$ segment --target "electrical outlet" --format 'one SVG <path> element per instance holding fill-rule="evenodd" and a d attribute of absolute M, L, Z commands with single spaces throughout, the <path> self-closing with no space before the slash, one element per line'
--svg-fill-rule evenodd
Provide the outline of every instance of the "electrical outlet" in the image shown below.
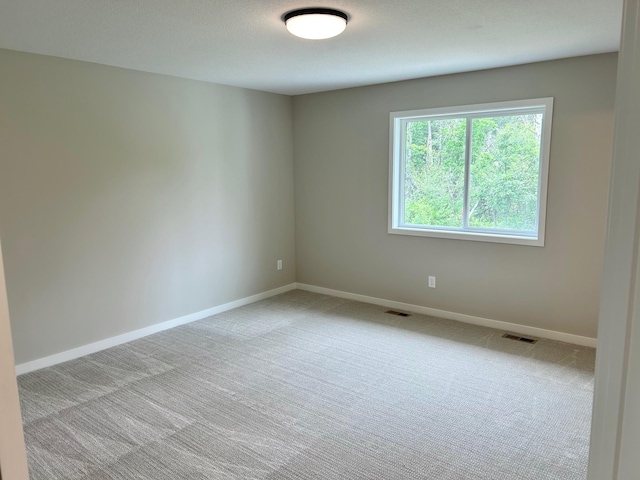
<path fill-rule="evenodd" d="M 436 288 L 436 277 L 434 276 L 429 276 L 428 279 L 428 284 L 429 288 Z"/>
<path fill-rule="evenodd" d="M 281 270 L 283 269 L 283 265 L 282 260 L 277 260 L 277 270 Z"/>

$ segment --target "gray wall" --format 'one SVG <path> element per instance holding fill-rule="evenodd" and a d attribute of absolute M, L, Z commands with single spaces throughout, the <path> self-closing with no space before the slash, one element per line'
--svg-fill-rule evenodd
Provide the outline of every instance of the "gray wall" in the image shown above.
<path fill-rule="evenodd" d="M 612 142 L 614 96 L 617 55 L 608 54 L 294 97 L 294 134 L 297 278 L 298 282 L 493 319 L 591 337 L 596 337 Z M 391 235 L 387 234 L 389 139 L 389 112 L 403 110 L 542 97 L 555 96 L 549 182 L 546 242 L 544 248 L 468 241 Z M 437 289 L 427 289 L 427 275 L 437 276 Z"/>
<path fill-rule="evenodd" d="M 282 96 L 42 56 L 0 50 L 0 235 L 3 244 L 9 302 L 17 364 L 198 311 L 294 282 L 295 274 L 291 98 Z M 285 270 L 276 272 L 276 259 L 283 259 Z"/>
<path fill-rule="evenodd" d="M 616 55 L 602 55 L 295 97 L 288 97 L 48 57 L 0 50 L 0 223 L 17 364 L 199 311 L 296 281 L 309 284 L 592 337 L 596 331 L 611 147 Z M 390 111 L 537 97 L 555 96 L 546 243 L 545 248 L 387 235 L 388 117 Z M 438 289 L 427 289 L 427 275 L 437 275 Z M 284 259 L 285 271 L 275 271 L 276 259 Z M 296 197 L 294 231 L 294 156 Z"/>

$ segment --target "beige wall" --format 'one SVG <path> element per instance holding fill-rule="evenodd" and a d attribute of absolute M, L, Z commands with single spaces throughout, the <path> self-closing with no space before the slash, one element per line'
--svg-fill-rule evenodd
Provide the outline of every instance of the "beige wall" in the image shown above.
<path fill-rule="evenodd" d="M 295 275 L 291 101 L 288 97 L 55 58 L 0 50 L 0 234 L 3 240 L 8 293 L 17 364 L 209 308 L 293 282 Z M 285 270 L 276 272 L 276 259 L 283 259 Z"/>
<path fill-rule="evenodd" d="M 295 161 L 297 278 L 298 282 L 440 309 L 591 337 L 596 337 L 612 139 L 616 55 L 608 54 L 294 97 L 294 155 Z M 389 235 L 387 231 L 389 112 L 394 111 L 540 97 L 555 97 L 549 181 L 546 242 L 544 248 L 469 241 Z M 427 289 L 427 275 L 437 276 L 437 289 Z"/>

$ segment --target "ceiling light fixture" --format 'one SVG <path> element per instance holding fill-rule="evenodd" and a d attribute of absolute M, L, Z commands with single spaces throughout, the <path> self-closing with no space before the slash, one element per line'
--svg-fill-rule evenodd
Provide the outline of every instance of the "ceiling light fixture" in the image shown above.
<path fill-rule="evenodd" d="M 331 38 L 338 35 L 344 31 L 347 25 L 348 17 L 346 13 L 338 10 L 323 8 L 307 8 L 292 11 L 284 15 L 283 19 L 288 31 L 294 35 L 302 38 L 315 40 Z"/>

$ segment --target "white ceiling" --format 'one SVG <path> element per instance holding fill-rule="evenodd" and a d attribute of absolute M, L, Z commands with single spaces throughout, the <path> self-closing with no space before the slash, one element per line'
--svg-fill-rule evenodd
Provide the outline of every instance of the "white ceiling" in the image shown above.
<path fill-rule="evenodd" d="M 0 0 L 0 47 L 200 80 L 293 95 L 356 86 L 590 54 L 617 51 L 619 46 L 622 0 L 314 0 L 306 2 L 295 0 Z M 322 41 L 302 40 L 289 34 L 280 18 L 288 10 L 310 6 L 334 7 L 346 11 L 351 17 L 346 32 L 335 38 Z"/>

